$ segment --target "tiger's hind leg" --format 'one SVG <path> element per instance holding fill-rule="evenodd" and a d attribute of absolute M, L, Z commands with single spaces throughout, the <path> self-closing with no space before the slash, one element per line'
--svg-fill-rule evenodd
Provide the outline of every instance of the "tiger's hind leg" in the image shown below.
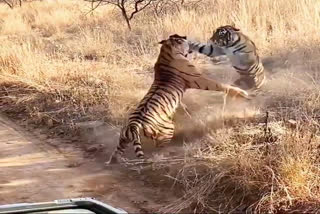
<path fill-rule="evenodd" d="M 161 131 L 155 140 L 156 140 L 156 142 L 155 146 L 158 147 L 162 147 L 166 144 L 170 143 L 172 140 L 174 133 L 174 131 L 175 127 L 173 123 L 169 124 L 167 124 L 167 127 L 161 129 Z"/>
<path fill-rule="evenodd" d="M 234 85 L 241 88 L 242 89 L 253 92 L 254 93 L 258 92 L 263 85 L 265 84 L 266 80 L 265 70 L 263 64 L 260 62 L 253 64 L 247 71 L 243 70 L 237 70 L 240 76 L 233 84 Z"/>
<path fill-rule="evenodd" d="M 128 125 L 123 128 L 120 134 L 119 143 L 115 150 L 112 154 L 109 160 L 106 164 L 111 164 L 125 162 L 125 160 L 123 157 L 124 152 L 130 143 L 133 143 L 133 146 L 136 153 L 137 157 L 142 158 L 143 158 L 144 155 L 142 151 L 139 133 L 139 129 L 140 128 L 135 125 Z"/>
<path fill-rule="evenodd" d="M 244 76 L 240 76 L 240 78 L 235 81 L 232 85 L 236 87 L 238 87 L 244 90 L 248 90 L 254 88 L 255 88 L 255 82 L 253 78 L 246 76 L 242 75 Z"/>
<path fill-rule="evenodd" d="M 261 94 L 263 85 L 265 84 L 266 78 L 264 74 L 260 74 L 259 76 L 251 77 L 252 76 L 241 75 L 240 78 L 235 81 L 232 85 L 240 88 L 247 91 L 249 93 L 250 97 L 255 97 Z"/>

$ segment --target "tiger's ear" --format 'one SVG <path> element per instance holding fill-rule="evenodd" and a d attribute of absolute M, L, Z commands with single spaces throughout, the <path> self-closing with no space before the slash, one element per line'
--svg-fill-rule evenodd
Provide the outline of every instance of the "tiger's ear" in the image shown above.
<path fill-rule="evenodd" d="M 187 37 L 188 36 L 181 36 L 177 34 L 172 34 L 174 35 L 170 35 L 169 38 L 169 39 L 174 38 L 172 39 L 176 38 L 181 39 L 185 39 L 186 41 Z"/>
<path fill-rule="evenodd" d="M 240 31 L 240 29 L 235 27 L 235 25 L 233 22 L 231 25 L 227 25 L 226 27 L 234 31 Z"/>
<path fill-rule="evenodd" d="M 235 27 L 233 27 L 233 30 L 236 31 L 240 31 L 240 29 Z"/>
<path fill-rule="evenodd" d="M 163 44 L 167 41 L 165 40 L 163 40 L 159 42 L 159 44 Z"/>

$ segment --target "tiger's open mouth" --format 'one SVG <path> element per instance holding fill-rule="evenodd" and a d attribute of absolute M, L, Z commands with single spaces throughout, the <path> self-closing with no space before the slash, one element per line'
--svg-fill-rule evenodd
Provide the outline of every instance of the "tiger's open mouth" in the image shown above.
<path fill-rule="evenodd" d="M 190 52 L 189 52 L 185 54 L 182 52 L 177 53 L 187 58 Z"/>
<path fill-rule="evenodd" d="M 185 53 L 185 57 L 189 56 L 188 55 L 193 53 L 192 49 L 191 51 L 190 49 L 186 55 Z"/>

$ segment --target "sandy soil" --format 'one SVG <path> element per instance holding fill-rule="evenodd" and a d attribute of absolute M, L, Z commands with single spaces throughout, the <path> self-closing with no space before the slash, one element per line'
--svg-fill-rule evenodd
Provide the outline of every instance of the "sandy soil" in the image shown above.
<path fill-rule="evenodd" d="M 18 126 L 3 116 L 0 116 L 0 142 L 1 146 L 0 155 L 0 205 L 9 203 L 32 202 L 50 201 L 50 200 L 74 197 L 93 197 L 117 207 L 119 207 L 129 212 L 142 213 L 154 211 L 168 203 L 171 194 L 167 191 L 151 182 L 145 174 L 139 174 L 123 167 L 117 166 L 106 168 L 103 163 L 97 162 L 96 160 L 84 158 L 85 157 L 82 151 L 76 148 L 70 149 L 70 146 L 65 148 L 61 147 L 54 147 L 42 140 L 41 141 Z M 62 146 L 64 142 L 60 142 Z"/>
<path fill-rule="evenodd" d="M 110 155 L 118 141 L 119 129 L 103 124 L 87 122 L 78 125 L 81 130 L 81 138 L 85 140 L 85 151 L 77 147 L 82 145 L 75 139 L 75 143 L 65 142 L 61 139 L 52 139 L 45 135 L 34 135 L 35 131 L 31 128 L 32 134 L 11 121 L 4 116 L 0 114 L 0 204 L 27 202 L 36 202 L 75 197 L 94 197 L 113 206 L 121 208 L 131 213 L 145 213 L 156 212 L 173 200 L 179 195 L 177 188 L 171 188 L 173 181 L 165 177 L 166 171 L 144 171 L 134 170 L 118 165 L 106 167 L 104 163 Z M 172 144 L 160 149 L 156 149 L 153 144 L 143 139 L 145 155 L 149 157 L 155 154 L 167 157 L 176 157 L 184 154 L 182 145 L 185 140 L 190 141 L 202 135 L 202 127 L 195 128 L 194 119 L 200 119 L 205 114 L 215 122 L 215 116 L 219 115 L 222 103 L 222 96 L 216 93 L 212 97 L 212 92 L 195 90 L 187 93 L 185 102 L 193 114 L 192 119 L 188 118 L 181 109 L 177 116 L 176 136 Z M 225 71 L 216 74 L 215 79 L 230 82 L 229 75 L 225 75 Z M 208 109 L 201 114 L 202 110 L 199 107 L 199 102 L 207 103 L 213 105 L 212 109 Z M 129 148 L 126 152 L 126 157 L 130 159 L 135 158 L 133 149 Z M 227 69 L 222 66 L 221 71 Z M 235 116 L 230 113 L 230 117 Z M 199 129 L 199 133 L 194 133 Z"/>

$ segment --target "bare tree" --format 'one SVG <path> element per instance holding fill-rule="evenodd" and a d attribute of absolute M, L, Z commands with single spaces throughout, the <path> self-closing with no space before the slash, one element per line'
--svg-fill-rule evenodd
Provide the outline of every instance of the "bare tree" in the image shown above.
<path fill-rule="evenodd" d="M 190 8 L 194 9 L 198 7 L 203 0 L 158 0 L 153 2 L 152 1 L 153 10 L 156 16 L 160 16 L 165 14 L 170 13 L 180 12 L 182 8 L 183 9 L 190 9 Z"/>
<path fill-rule="evenodd" d="M 179 2 L 178 2 L 174 0 L 158 0 L 152 4 L 153 6 L 153 10 L 156 16 L 160 16 L 164 14 L 165 13 L 170 10 L 171 12 L 176 11 L 180 12 L 180 7 Z"/>
<path fill-rule="evenodd" d="M 130 31 L 132 29 L 131 26 L 131 21 L 137 13 L 138 13 L 146 8 L 151 5 L 151 3 L 156 1 L 158 0 L 86 0 L 84 1 L 91 2 L 91 7 L 92 7 L 91 11 L 95 10 L 97 8 L 102 5 L 108 5 L 106 4 L 112 5 L 116 7 L 120 10 L 123 17 Z"/>
<path fill-rule="evenodd" d="M 12 9 L 13 7 L 14 6 L 12 1 L 8 0 L 1 0 L 0 2 L 2 2 L 6 4 Z"/>
<path fill-rule="evenodd" d="M 21 7 L 22 5 L 22 1 L 24 0 L 0 0 L 0 4 L 1 2 L 9 6 L 11 9 L 18 5 Z"/>

